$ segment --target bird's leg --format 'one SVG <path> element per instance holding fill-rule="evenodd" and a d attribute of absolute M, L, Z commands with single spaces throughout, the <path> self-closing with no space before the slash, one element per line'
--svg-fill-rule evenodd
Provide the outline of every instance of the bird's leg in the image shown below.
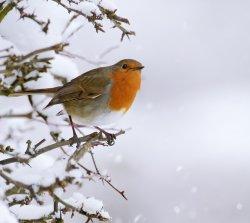
<path fill-rule="evenodd" d="M 80 142 L 80 141 L 76 133 L 73 121 L 71 115 L 69 115 L 69 118 L 70 124 L 72 128 L 73 134 L 73 138 L 76 142 L 77 144 L 77 148 L 79 148 L 81 143 Z"/>
<path fill-rule="evenodd" d="M 97 126 L 94 127 L 106 136 L 108 145 L 110 146 L 114 145 L 116 137 L 116 135 L 112 133 L 110 133 Z"/>

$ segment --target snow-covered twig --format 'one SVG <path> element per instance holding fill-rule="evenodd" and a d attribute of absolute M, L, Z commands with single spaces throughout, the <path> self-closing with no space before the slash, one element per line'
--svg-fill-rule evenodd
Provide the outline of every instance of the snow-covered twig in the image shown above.
<path fill-rule="evenodd" d="M 103 221 L 109 220 L 109 216 L 100 210 L 94 213 L 88 212 L 84 205 L 80 207 L 76 207 L 59 197 L 55 192 L 59 188 L 65 189 L 66 186 L 80 183 L 78 175 L 73 174 L 76 169 L 75 165 L 79 166 L 87 172 L 87 174 L 94 174 L 104 181 L 125 198 L 124 191 L 119 191 L 116 187 L 112 185 L 110 180 L 100 174 L 100 172 L 97 173 L 88 169 L 79 163 L 84 154 L 79 150 L 83 149 L 87 150 L 91 149 L 97 145 L 99 145 L 98 142 L 108 142 L 108 138 L 100 132 L 96 132 L 79 138 L 80 142 L 85 142 L 80 149 L 75 151 L 66 161 L 65 170 L 65 174 L 54 180 L 50 181 L 52 183 L 27 183 L 13 178 L 11 169 L 3 167 L 14 163 L 27 164 L 31 163 L 33 159 L 52 150 L 66 146 L 72 146 L 77 140 L 73 138 L 67 140 L 59 141 L 50 145 L 38 149 L 45 141 L 44 139 L 40 141 L 33 146 L 31 146 L 31 142 L 29 142 L 26 150 L 25 155 L 19 155 L 1 160 L 0 164 L 3 168 L 0 168 L 0 176 L 9 184 L 13 184 L 12 192 L 9 191 L 7 196 L 18 194 L 25 194 L 24 199 L 10 201 L 10 205 L 14 207 L 17 205 L 30 205 L 33 198 L 39 205 L 43 205 L 42 197 L 44 193 L 46 193 L 53 198 L 55 202 L 61 203 L 65 208 L 63 208 L 63 212 L 74 211 L 85 216 L 87 220 L 96 219 Z M 39 219 L 52 219 L 55 217 L 51 212 L 43 218 L 33 219 L 35 222 Z M 115 134 L 116 137 L 125 133 L 121 131 Z M 6 152 L 3 148 L 2 153 Z"/>
<path fill-rule="evenodd" d="M 71 211 L 74 211 L 78 213 L 87 217 L 86 223 L 87 222 L 88 222 L 93 219 L 98 219 L 100 221 L 106 221 L 111 219 L 105 217 L 101 214 L 98 212 L 94 214 L 91 214 L 85 211 L 84 208 L 85 207 L 75 207 L 72 205 L 68 203 L 62 199 L 54 193 L 52 193 L 52 195 L 54 198 L 54 199 L 60 203 L 66 208 Z"/>
<path fill-rule="evenodd" d="M 50 0 L 55 2 L 59 5 L 64 8 L 69 12 L 67 13 L 75 13 L 73 17 L 71 18 L 67 24 L 65 29 L 63 30 L 65 31 L 72 21 L 79 16 L 81 16 L 85 18 L 91 23 L 92 23 L 96 31 L 97 32 L 102 31 L 100 32 L 105 32 L 104 28 L 103 30 L 103 26 L 99 21 L 104 20 L 102 19 L 107 18 L 109 20 L 114 24 L 113 28 L 118 28 L 122 33 L 121 38 L 121 42 L 124 38 L 124 36 L 130 37 L 131 35 L 135 35 L 135 32 L 127 29 L 122 25 L 125 24 L 130 24 L 128 19 L 123 17 L 119 16 L 116 14 L 117 10 L 111 10 L 106 8 L 101 5 L 102 0 L 97 5 L 97 9 L 99 9 L 99 12 L 96 11 L 98 10 L 94 10 L 90 11 L 90 14 L 85 13 L 84 10 L 80 9 L 85 6 L 80 6 L 86 2 L 84 1 L 74 1 L 68 0 L 68 4 L 64 3 L 60 0 Z M 91 5 L 91 2 L 87 3 Z"/>
<path fill-rule="evenodd" d="M 105 221 L 110 219 L 108 213 L 103 210 L 102 202 L 92 198 L 87 198 L 77 192 L 65 200 L 65 191 L 73 186 L 82 187 L 84 179 L 98 179 L 109 186 L 125 199 L 127 199 L 124 192 L 113 185 L 109 176 L 101 174 L 92 151 L 94 147 L 107 147 L 113 145 L 117 137 L 125 133 L 121 130 L 111 134 L 100 128 L 96 128 L 93 133 L 77 138 L 63 138 L 59 128 L 69 126 L 67 120 L 60 119 L 66 123 L 57 123 L 55 120 L 51 121 L 51 114 L 41 109 L 43 100 L 36 101 L 36 97 L 28 96 L 29 108 L 28 112 L 11 108 L 9 112 L 1 112 L 0 119 L 1 123 L 10 123 L 15 119 L 26 119 L 27 123 L 34 122 L 28 128 L 37 129 L 41 123 L 49 128 L 48 132 L 53 139 L 53 143 L 44 146 L 45 141 L 49 141 L 46 136 L 36 139 L 37 143 L 33 143 L 34 139 L 30 137 L 23 142 L 25 132 L 27 128 L 11 127 L 7 128 L 3 139 L 0 145 L 0 200 L 6 203 L 19 221 L 24 223 L 33 222 L 62 222 L 65 214 L 70 213 L 77 213 L 86 217 L 86 223 L 94 219 Z M 52 74 L 53 63 L 61 54 L 82 59 L 96 66 L 100 66 L 105 63 L 102 58 L 116 47 L 108 49 L 98 57 L 98 61 L 90 60 L 84 57 L 65 51 L 68 44 L 63 42 L 35 50 L 23 55 L 11 47 L 0 49 L 0 96 L 6 96 L 18 90 L 25 90 L 32 82 L 40 80 L 43 75 L 62 80 L 67 82 L 67 78 L 56 71 Z M 94 26 L 95 30 L 104 32 L 103 21 L 108 20 L 123 33 L 121 39 L 136 34 L 123 26 L 129 24 L 128 19 L 118 16 L 116 8 L 108 7 L 103 1 L 81 0 L 47 0 L 56 4 L 74 15 L 64 29 L 67 29 L 74 20 L 84 18 Z M 41 27 L 43 32 L 47 33 L 51 19 L 41 20 L 34 12 L 29 13 L 24 0 L 6 0 L 0 7 L 0 20 L 4 19 L 12 9 L 16 9 L 21 19 L 30 19 Z M 83 159 L 86 154 L 91 155 L 95 170 L 91 170 L 82 164 Z M 74 26 L 75 30 L 69 34 L 75 34 L 80 26 Z M 84 126 L 76 125 L 77 132 L 82 132 L 79 128 Z M 80 146 L 74 149 L 74 145 L 80 142 Z M 20 141 L 27 144 L 22 147 Z M 4 8 L 11 2 L 11 7 Z M 53 150 L 53 157 L 48 155 Z M 15 132 L 19 132 L 20 136 L 16 136 Z"/>

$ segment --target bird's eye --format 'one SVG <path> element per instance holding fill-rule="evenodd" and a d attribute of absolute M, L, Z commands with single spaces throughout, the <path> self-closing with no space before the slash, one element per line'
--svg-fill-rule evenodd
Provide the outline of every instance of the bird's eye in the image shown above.
<path fill-rule="evenodd" d="M 123 69 L 127 69 L 128 67 L 128 65 L 127 64 L 123 64 L 122 67 Z"/>

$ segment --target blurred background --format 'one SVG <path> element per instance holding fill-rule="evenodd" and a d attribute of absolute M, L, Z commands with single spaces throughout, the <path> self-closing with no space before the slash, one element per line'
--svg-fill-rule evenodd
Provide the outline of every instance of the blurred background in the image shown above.
<path fill-rule="evenodd" d="M 119 138 L 114 146 L 108 149 L 95 149 L 94 151 L 100 168 L 110 174 L 115 185 L 125 190 L 128 200 L 124 200 L 108 187 L 98 183 L 86 183 L 84 194 L 103 200 L 105 208 L 113 218 L 113 223 L 130 223 L 157 222 L 186 223 L 190 222 L 217 223 L 223 222 L 232 223 L 248 223 L 250 219 L 250 103 L 249 99 L 250 91 L 250 2 L 246 0 L 237 1 L 213 0 L 200 1 L 196 0 L 157 0 L 153 1 L 133 0 L 121 1 L 115 0 L 119 14 L 128 18 L 137 35 L 120 43 L 120 32 L 109 28 L 106 33 L 96 34 L 92 27 L 86 22 L 81 30 L 70 38 L 70 51 L 94 61 L 98 59 L 101 53 L 110 47 L 116 48 L 102 59 L 108 64 L 112 64 L 123 58 L 135 58 L 144 64 L 142 88 L 132 109 L 116 126 L 116 128 L 130 129 L 127 133 Z M 34 23 L 28 21 L 22 22 L 15 16 L 9 16 L 0 27 L 0 33 L 15 44 L 21 52 L 25 52 L 63 40 L 61 32 L 68 18 L 67 13 L 53 4 L 49 4 L 45 1 L 37 0 L 31 3 L 38 15 L 52 18 L 51 30 L 48 36 L 44 35 Z M 76 64 L 74 76 L 95 67 L 87 62 L 77 59 L 71 61 Z M 65 72 L 68 68 L 66 63 L 60 65 Z M 1 104 L 7 103 L 6 99 L 1 99 Z M 0 125 L 4 126 L 4 121 L 0 121 Z M 37 131 L 37 140 L 41 130 Z"/>

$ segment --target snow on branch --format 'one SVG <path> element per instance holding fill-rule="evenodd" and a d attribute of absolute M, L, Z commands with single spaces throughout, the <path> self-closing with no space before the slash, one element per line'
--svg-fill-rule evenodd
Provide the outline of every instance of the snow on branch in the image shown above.
<path fill-rule="evenodd" d="M 75 125 L 76 131 L 81 135 L 78 139 L 65 137 L 62 130 L 70 127 L 70 120 L 59 112 L 55 113 L 43 110 L 46 97 L 27 96 L 27 100 L 20 106 L 13 105 L 10 109 L 6 109 L 1 103 L 0 120 L 0 217 L 7 223 L 26 222 L 64 222 L 65 217 L 82 216 L 85 222 L 90 222 L 94 219 L 98 221 L 109 221 L 112 217 L 104 210 L 103 203 L 93 197 L 84 196 L 81 192 L 84 184 L 89 181 L 100 182 L 107 186 L 122 198 L 127 200 L 125 193 L 113 184 L 109 175 L 100 173 L 93 151 L 94 148 L 104 149 L 113 145 L 119 136 L 126 132 L 119 130 L 113 130 L 110 134 L 103 129 L 96 127 L 93 132 L 88 131 L 88 135 L 82 133 L 82 128 L 86 129 L 87 126 Z M 14 45 L 0 37 L 0 41 L 9 43 L 1 45 L 0 52 L 0 100 L 6 101 L 11 99 L 6 97 L 15 92 L 26 89 L 36 83 L 42 83 L 46 77 L 50 79 L 47 85 L 54 81 L 63 83 L 67 82 L 68 75 L 77 70 L 69 58 L 78 58 L 96 66 L 104 64 L 103 57 L 119 46 L 112 47 L 106 50 L 98 57 L 98 62 L 65 50 L 69 46 L 69 42 L 62 42 L 34 50 L 26 54 L 21 53 Z M 117 8 L 108 0 L 43 0 L 62 8 L 72 16 L 62 33 L 69 31 L 69 27 L 74 20 L 82 18 L 94 26 L 95 32 L 105 32 L 104 24 L 105 20 L 111 22 L 113 28 L 120 30 L 121 34 L 121 40 L 136 33 L 126 28 L 129 24 L 129 19 L 117 15 Z M 51 18 L 42 19 L 29 7 L 29 1 L 23 0 L 0 0 L 0 24 L 8 16 L 12 10 L 18 14 L 20 19 L 30 20 L 37 24 L 46 35 L 49 31 Z M 88 167 L 84 161 L 85 156 L 89 156 L 92 162 L 93 168 Z M 34 132 L 45 127 L 43 134 L 38 140 Z M 73 35 L 83 26 L 78 26 L 68 37 Z M 17 123 L 21 123 L 21 127 Z"/>
<path fill-rule="evenodd" d="M 18 55 L 14 53 L 9 52 L 11 48 L 3 49 L 1 53 L 5 52 L 6 54 L 0 56 L 0 95 L 7 95 L 11 93 L 16 89 L 25 89 L 25 84 L 31 81 L 36 81 L 41 77 L 41 73 L 47 72 L 50 67 L 50 64 L 53 57 L 44 56 L 40 55 L 45 52 L 53 52 L 58 54 L 63 51 L 66 46 L 68 46 L 68 43 L 59 43 L 51 46 L 35 50 L 25 55 Z"/>
<path fill-rule="evenodd" d="M 15 108 L 9 112 L 0 114 L 0 121 L 16 119 L 20 120 L 24 119 L 31 123 L 36 123 L 37 129 L 41 125 L 46 125 L 49 129 L 53 127 L 54 131 L 50 131 L 49 134 L 54 143 L 48 143 L 48 138 L 42 138 L 35 143 L 31 136 L 26 143 L 26 148 L 17 148 L 20 146 L 13 146 L 13 143 L 8 145 L 6 142 L 15 142 L 17 139 L 12 126 L 9 133 L 5 131 L 6 139 L 0 146 L 0 200 L 6 204 L 19 222 L 44 222 L 59 221 L 63 222 L 65 216 L 71 216 L 82 215 L 87 222 L 96 219 L 100 221 L 108 221 L 111 219 L 108 213 L 103 208 L 103 203 L 92 197 L 86 197 L 78 192 L 74 192 L 68 197 L 69 188 L 75 187 L 77 191 L 83 187 L 83 183 L 90 180 L 99 181 L 108 186 L 116 193 L 123 198 L 127 199 L 124 191 L 119 189 L 111 183 L 111 178 L 107 175 L 103 175 L 99 170 L 92 150 L 97 147 L 102 148 L 106 148 L 114 144 L 116 138 L 125 133 L 122 129 L 111 134 L 100 128 L 96 127 L 95 131 L 87 135 L 83 135 L 77 139 L 73 137 L 71 138 L 64 138 L 61 133 L 60 128 L 70 128 L 69 120 L 61 118 L 60 123 L 53 122 L 54 118 L 44 112 L 39 105 L 30 95 L 27 102 L 32 110 L 20 113 L 15 111 Z M 29 82 L 39 81 L 43 74 L 50 72 L 52 62 L 55 56 L 63 53 L 69 43 L 59 43 L 53 45 L 35 50 L 26 54 L 15 53 L 13 47 L 6 47 L 0 50 L 0 95 L 4 97 L 19 89 L 25 89 Z M 83 160 L 86 155 L 90 155 L 93 162 L 94 170 L 84 165 Z M 81 134 L 81 128 L 86 126 L 76 125 L 75 128 Z M 74 145 L 80 141 L 80 146 L 74 149 Z M 11 214 L 9 218 L 15 218 Z M 23 129 L 20 134 L 24 134 Z M 53 152 L 53 157 L 49 154 Z M 4 208 L 0 206 L 2 212 Z"/>
<path fill-rule="evenodd" d="M 93 198 L 86 198 L 82 195 L 78 193 L 74 193 L 72 197 L 65 199 L 60 196 L 66 191 L 68 186 L 74 185 L 80 188 L 84 179 L 91 180 L 95 178 L 107 183 L 113 189 L 126 199 L 124 192 L 116 188 L 111 182 L 110 177 L 101 175 L 95 164 L 96 171 L 86 168 L 81 162 L 85 153 L 79 153 L 80 150 L 88 151 L 99 145 L 103 145 L 108 146 L 108 138 L 101 132 L 94 132 L 94 133 L 78 138 L 83 143 L 76 154 L 74 151 L 70 156 L 65 152 L 67 156 L 63 158 L 53 159 L 45 154 L 53 150 L 72 147 L 76 142 L 74 138 L 64 139 L 47 146 L 41 147 L 45 140 L 42 140 L 33 146 L 28 141 L 25 154 L 16 154 L 14 148 L 1 146 L 1 153 L 10 157 L 0 160 L 0 177 L 5 181 L 0 184 L 5 190 L 3 198 L 5 200 L 21 222 L 27 222 L 24 220 L 35 221 L 43 221 L 55 219 L 59 216 L 63 219 L 62 215 L 75 212 L 86 217 L 86 222 L 95 219 L 102 221 L 110 220 L 109 214 L 103 210 L 103 203 Z M 49 197 L 53 201 L 53 205 L 44 203 L 45 197 Z M 31 212 L 29 212 L 37 206 L 40 214 L 35 213 L 30 216 Z M 124 131 L 120 131 L 115 134 L 115 138 L 124 133 Z M 45 167 L 40 166 L 43 161 L 47 162 Z M 28 215 L 23 214 L 28 212 Z M 17 164 L 13 166 L 14 162 Z M 40 213 L 41 209 L 44 211 Z"/>
<path fill-rule="evenodd" d="M 107 0 L 48 0 L 55 3 L 60 7 L 64 8 L 68 13 L 73 15 L 72 18 L 81 17 L 85 19 L 92 24 L 96 31 L 97 32 L 105 32 L 103 24 L 103 20 L 109 20 L 113 24 L 113 28 L 118 28 L 121 32 L 121 40 L 123 40 L 125 36 L 130 37 L 131 35 L 135 35 L 135 32 L 130 30 L 126 28 L 126 25 L 130 25 L 129 20 L 126 18 L 117 15 L 117 8 Z M 49 19 L 45 21 L 41 19 L 33 12 L 31 13 L 27 11 L 27 7 L 24 0 L 17 0 L 7 1 L 7 0 L 2 2 L 0 6 L 0 23 L 5 17 L 12 9 L 16 9 L 19 14 L 20 19 L 29 19 L 33 21 L 40 26 L 42 31 L 47 34 L 51 20 Z"/>

